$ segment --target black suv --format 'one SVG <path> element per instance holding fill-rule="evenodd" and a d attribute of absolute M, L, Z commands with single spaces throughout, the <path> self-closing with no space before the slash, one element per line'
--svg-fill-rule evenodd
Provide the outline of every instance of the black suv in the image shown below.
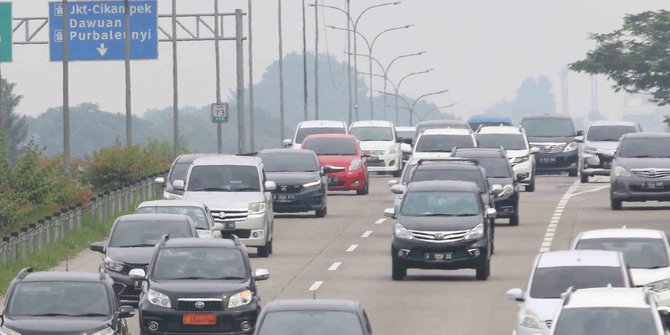
<path fill-rule="evenodd" d="M 531 148 L 535 147 L 539 149 L 539 152 L 535 154 L 536 160 L 536 172 L 554 173 L 568 172 L 569 176 L 577 177 L 578 169 L 579 145 L 575 136 L 583 136 L 583 131 L 575 131 L 572 119 L 568 115 L 545 114 L 541 115 L 527 116 L 522 119 L 521 124 L 525 131 Z"/>
<path fill-rule="evenodd" d="M 494 202 L 498 218 L 509 218 L 509 224 L 516 227 L 519 223 L 519 200 L 520 194 L 517 180 L 507 158 L 506 153 L 504 149 L 484 148 L 464 148 L 460 149 L 456 148 L 452 153 L 453 156 L 475 160 L 484 168 L 488 180 L 496 196 Z"/>
<path fill-rule="evenodd" d="M 55 272 L 32 272 L 32 268 L 24 268 L 10 284 L 4 304 L 0 334 L 14 335 L 49 334 L 57 335 L 82 334 L 96 334 L 125 335 L 130 333 L 125 319 L 133 316 L 135 310 L 130 306 L 120 306 L 114 292 L 112 279 L 103 273 Z"/>
<path fill-rule="evenodd" d="M 106 242 L 95 242 L 90 245 L 90 250 L 102 253 L 104 257 L 101 263 L 99 270 L 109 275 L 116 282 L 115 289 L 121 302 L 134 305 L 138 301 L 141 287 L 139 282 L 133 281 L 129 276 L 129 270 L 136 268 L 146 268 L 149 264 L 154 247 L 160 240 L 163 235 L 168 234 L 174 237 L 198 237 L 195 224 L 187 215 L 171 214 L 132 214 L 119 217 L 112 226 L 109 238 Z"/>
<path fill-rule="evenodd" d="M 130 277 L 144 282 L 139 304 L 140 330 L 141 334 L 251 334 L 261 309 L 256 281 L 269 279 L 269 272 L 264 269 L 258 269 L 252 274 L 251 266 L 245 246 L 233 234 L 232 239 L 201 239 L 183 238 L 171 239 L 167 236 L 156 246 L 148 271 L 141 268 L 131 270 Z"/>
<path fill-rule="evenodd" d="M 495 217 L 495 209 L 489 208 L 481 197 L 479 188 L 474 182 L 456 181 L 425 181 L 409 183 L 398 212 L 391 208 L 385 210 L 385 215 L 396 219 L 391 247 L 392 265 L 392 279 L 401 280 L 406 276 L 408 268 L 432 269 L 452 269 L 475 268 L 477 280 L 486 280 L 490 273 L 491 241 L 491 226 L 488 220 Z"/>

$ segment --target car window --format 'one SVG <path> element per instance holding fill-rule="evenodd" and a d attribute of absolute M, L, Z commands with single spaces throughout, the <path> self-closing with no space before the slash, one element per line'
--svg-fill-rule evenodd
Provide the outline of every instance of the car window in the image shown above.
<path fill-rule="evenodd" d="M 610 141 L 615 142 L 619 141 L 624 134 L 637 132 L 637 127 L 630 125 L 625 126 L 621 125 L 622 126 L 594 126 L 589 128 L 587 134 L 586 139 L 590 141 Z"/>
<path fill-rule="evenodd" d="M 356 136 L 360 141 L 394 141 L 392 128 L 388 127 L 355 127 L 350 130 L 351 134 Z"/>
<path fill-rule="evenodd" d="M 314 151 L 318 155 L 346 155 L 353 156 L 357 155 L 357 145 L 352 139 L 348 138 L 311 138 L 303 144 L 303 148 Z"/>
<path fill-rule="evenodd" d="M 302 143 L 307 136 L 315 134 L 346 134 L 346 129 L 343 127 L 304 127 L 298 129 L 296 133 L 295 139 L 295 143 Z"/>
<path fill-rule="evenodd" d="M 550 118 L 545 119 L 525 119 L 522 124 L 527 136 L 534 137 L 565 137 L 574 136 L 575 133 L 573 124 L 570 119 Z"/>
<path fill-rule="evenodd" d="M 507 159 L 500 157 L 493 157 L 475 158 L 467 157 L 470 159 L 476 160 L 484 169 L 487 177 L 492 178 L 512 178 L 512 172 L 511 168 Z"/>
<path fill-rule="evenodd" d="M 175 180 L 185 180 L 187 175 L 188 169 L 190 167 L 191 163 L 176 163 L 173 167 L 171 172 L 170 173 L 169 177 L 169 181 L 172 182 Z"/>
<path fill-rule="evenodd" d="M 416 152 L 451 152 L 454 147 L 467 148 L 475 147 L 475 143 L 471 135 L 444 135 L 431 134 L 427 135 L 423 135 L 419 137 L 416 147 Z"/>
<path fill-rule="evenodd" d="M 487 191 L 486 181 L 482 175 L 481 172 L 472 170 L 448 169 L 449 168 L 439 170 L 433 169 L 424 169 L 418 168 L 413 174 L 410 180 L 411 182 L 418 181 L 444 180 L 463 181 L 468 181 L 476 183 L 483 192 Z"/>
<path fill-rule="evenodd" d="M 276 311 L 268 312 L 265 316 L 260 327 L 259 335 L 364 335 L 363 327 L 357 314 L 352 312 L 341 311 L 303 310 L 301 311 Z"/>
<path fill-rule="evenodd" d="M 189 177 L 187 189 L 190 192 L 206 191 L 215 192 L 260 192 L 260 180 L 257 166 L 250 165 L 203 165 L 201 166 L 194 166 L 191 170 Z"/>
<path fill-rule="evenodd" d="M 185 206 L 147 206 L 145 207 L 141 207 L 136 210 L 137 215 L 138 214 L 152 213 L 157 214 L 181 214 L 186 215 L 192 219 L 195 223 L 197 229 L 204 229 L 209 230 L 210 228 L 207 220 L 206 213 L 204 209 L 199 207 Z"/>
<path fill-rule="evenodd" d="M 414 139 L 415 133 L 415 131 L 396 131 L 396 134 L 398 138 L 409 139 Z"/>
<path fill-rule="evenodd" d="M 526 141 L 522 134 L 477 134 L 476 136 L 478 141 L 479 147 L 490 148 L 498 148 L 502 147 L 507 150 L 526 150 L 528 149 Z"/>
<path fill-rule="evenodd" d="M 174 280 L 190 278 L 219 280 L 232 279 L 248 279 L 247 270 L 243 255 L 241 251 L 235 248 L 207 247 L 181 247 L 177 248 L 166 248 L 160 249 L 152 267 L 152 279 L 161 280 Z"/>
<path fill-rule="evenodd" d="M 474 216 L 480 214 L 480 200 L 478 194 L 471 192 L 454 192 L 432 191 L 420 191 L 418 192 L 407 192 L 404 196 L 400 211 L 403 215 L 414 216 Z"/>
<path fill-rule="evenodd" d="M 111 302 L 107 286 L 99 282 L 87 282 L 79 281 L 75 282 L 63 281 L 46 281 L 42 282 L 22 282 L 15 285 L 5 314 L 13 316 L 36 316 L 54 314 L 68 316 L 106 316 L 111 315 Z"/>
<path fill-rule="evenodd" d="M 614 287 L 626 287 L 625 280 L 621 268 L 617 267 L 591 266 L 569 266 L 565 267 L 557 267 L 537 268 L 533 276 L 530 292 L 531 298 L 557 299 L 570 287 L 577 289 L 599 287 L 604 287 L 610 284 Z"/>
<path fill-rule="evenodd" d="M 637 157 L 642 158 L 651 157 L 666 158 L 670 158 L 670 138 L 627 138 L 621 141 L 617 155 L 618 157 L 629 158 Z"/>
<path fill-rule="evenodd" d="M 313 154 L 309 154 L 300 152 L 296 153 L 287 151 L 283 153 L 261 153 L 259 156 L 263 161 L 265 167 L 265 171 L 270 172 L 316 172 L 319 168 L 319 162 L 314 158 Z"/>
<path fill-rule="evenodd" d="M 589 335 L 598 334 L 617 335 L 640 334 L 657 334 L 657 328 L 650 308 L 599 307 L 591 307 L 587 308 L 564 308 L 555 323 L 554 335 Z"/>
<path fill-rule="evenodd" d="M 192 229 L 186 221 L 153 221 L 148 220 L 144 221 L 119 221 L 114 226 L 109 239 L 109 247 L 123 247 L 146 246 L 152 246 L 159 242 L 163 235 L 169 234 L 170 238 L 193 237 Z"/>
<path fill-rule="evenodd" d="M 613 239 L 583 239 L 578 242 L 575 249 L 607 250 L 618 251 L 622 252 L 629 267 L 634 268 L 651 269 L 669 266 L 667 251 L 663 239 L 621 238 L 615 238 Z"/>

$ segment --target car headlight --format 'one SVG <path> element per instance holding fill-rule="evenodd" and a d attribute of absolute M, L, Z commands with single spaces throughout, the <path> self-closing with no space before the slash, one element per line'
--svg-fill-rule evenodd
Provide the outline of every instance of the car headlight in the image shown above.
<path fill-rule="evenodd" d="M 149 289 L 147 293 L 147 297 L 149 302 L 154 305 L 166 308 L 171 308 L 171 303 L 170 298 L 166 295 L 160 292 L 156 291 L 152 289 Z"/>
<path fill-rule="evenodd" d="M 116 333 L 117 332 L 113 329 L 109 327 L 105 328 L 94 332 L 92 333 L 85 333 L 85 335 L 115 335 Z"/>
<path fill-rule="evenodd" d="M 163 191 L 163 199 L 166 200 L 182 200 L 183 198 L 183 196 L 175 194 L 165 191 Z"/>
<path fill-rule="evenodd" d="M 408 230 L 400 224 L 396 223 L 394 227 L 394 236 L 400 239 L 406 239 L 410 240 L 413 239 L 413 236 L 409 230 Z"/>
<path fill-rule="evenodd" d="M 521 316 L 520 321 L 520 325 L 527 328 L 538 329 L 542 329 L 542 323 L 534 312 L 527 308 L 526 308 Z"/>
<path fill-rule="evenodd" d="M 7 328 L 3 326 L 1 327 L 0 328 L 0 335 L 21 335 L 21 334 L 11 329 Z"/>
<path fill-rule="evenodd" d="M 246 305 L 250 303 L 253 299 L 253 294 L 250 290 L 247 290 L 240 292 L 230 297 L 229 301 L 228 302 L 228 308 L 232 308 Z"/>
<path fill-rule="evenodd" d="M 308 188 L 318 186 L 321 184 L 321 180 L 317 180 L 315 181 L 306 183 L 302 185 L 304 188 Z"/>
<path fill-rule="evenodd" d="M 484 225 L 485 224 L 481 223 L 475 227 L 471 230 L 469 231 L 465 237 L 466 240 L 471 239 L 478 239 L 484 236 Z"/>
<path fill-rule="evenodd" d="M 578 147 L 578 143 L 576 142 L 571 142 L 567 144 L 564 150 L 564 152 L 568 152 L 575 151 Z"/>
<path fill-rule="evenodd" d="M 122 272 L 124 267 L 124 263 L 117 262 L 108 257 L 107 257 L 103 260 L 103 264 L 106 269 L 116 272 Z"/>
<path fill-rule="evenodd" d="M 361 167 L 362 165 L 362 160 L 358 159 L 354 159 L 350 164 L 349 170 L 355 170 Z"/>
<path fill-rule="evenodd" d="M 627 176 L 631 176 L 630 172 L 628 170 L 621 166 L 617 165 L 618 166 L 615 166 L 611 173 L 612 173 L 613 176 L 622 176 L 626 177 Z"/>
<path fill-rule="evenodd" d="M 263 202 L 255 202 L 253 203 L 249 203 L 248 212 L 248 214 L 260 214 L 265 212 L 266 208 L 266 204 Z"/>
<path fill-rule="evenodd" d="M 511 161 L 512 164 L 517 164 L 525 162 L 529 160 L 530 156 L 526 155 L 527 156 L 521 156 L 512 158 Z"/>
<path fill-rule="evenodd" d="M 587 147 L 584 147 L 583 151 L 586 153 L 592 153 L 592 154 L 597 152 L 599 150 L 595 147 L 589 146 L 585 146 Z"/>
<path fill-rule="evenodd" d="M 670 278 L 666 278 L 668 279 L 665 279 L 649 283 L 645 286 L 651 290 L 658 293 L 670 290 Z"/>
<path fill-rule="evenodd" d="M 509 195 L 514 193 L 514 186 L 511 184 L 507 184 L 503 186 L 503 191 L 501 195 L 501 196 L 505 195 Z"/>
<path fill-rule="evenodd" d="M 393 155 L 397 153 L 397 150 L 395 145 L 393 146 L 392 146 L 387 150 L 386 150 L 385 154 L 388 155 Z"/>

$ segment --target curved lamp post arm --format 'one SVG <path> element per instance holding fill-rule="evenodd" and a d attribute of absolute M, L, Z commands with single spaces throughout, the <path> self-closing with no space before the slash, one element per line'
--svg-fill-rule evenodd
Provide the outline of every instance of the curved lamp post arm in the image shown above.
<path fill-rule="evenodd" d="M 410 28 L 414 26 L 415 25 L 412 24 L 408 25 L 397 27 L 387 29 L 382 31 L 375 36 L 372 40 L 371 44 L 371 49 L 373 48 L 378 38 L 385 34 L 385 33 L 397 30 L 406 29 Z"/>
<path fill-rule="evenodd" d="M 405 58 L 422 55 L 426 53 L 426 51 L 422 51 L 416 53 L 406 54 L 398 56 L 389 62 L 389 63 L 385 70 L 385 74 L 388 75 L 388 73 L 395 62 L 400 59 Z"/>
<path fill-rule="evenodd" d="M 429 96 L 441 94 L 448 92 L 448 90 L 442 90 L 440 91 L 432 92 L 424 94 L 420 96 L 416 99 L 412 105 L 412 110 L 413 110 L 418 102 L 424 98 Z"/>
<path fill-rule="evenodd" d="M 371 6 L 363 10 L 356 19 L 354 23 L 354 30 L 356 30 L 356 28 L 360 20 L 365 13 L 372 9 L 391 5 L 397 5 L 401 3 L 401 1 L 396 1 L 394 2 L 390 2 L 374 5 Z"/>

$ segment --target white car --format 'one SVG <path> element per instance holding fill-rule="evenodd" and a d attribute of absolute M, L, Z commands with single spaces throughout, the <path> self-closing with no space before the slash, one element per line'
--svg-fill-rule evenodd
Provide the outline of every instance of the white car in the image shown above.
<path fill-rule="evenodd" d="M 395 177 L 401 176 L 402 168 L 402 153 L 400 149 L 400 141 L 396 134 L 394 125 L 391 121 L 373 120 L 368 121 L 357 121 L 352 123 L 348 132 L 358 138 L 361 150 L 370 152 L 370 155 L 367 159 L 368 171 L 390 173 Z"/>
<path fill-rule="evenodd" d="M 561 303 L 561 294 L 571 287 L 576 289 L 608 286 L 617 287 L 631 287 L 631 282 L 627 266 L 621 253 L 613 251 L 589 250 L 569 250 L 540 253 L 536 258 L 530 276 L 526 292 L 519 288 L 510 289 L 507 293 L 507 299 L 521 303 L 517 319 L 516 335 L 549 335 L 554 316 Z"/>
<path fill-rule="evenodd" d="M 287 148 L 300 149 L 303 141 L 308 136 L 314 134 L 348 134 L 348 129 L 346 123 L 341 121 L 321 120 L 309 120 L 300 122 L 297 127 L 293 139 L 284 139 L 282 142 L 282 146 Z"/>
<path fill-rule="evenodd" d="M 670 306 L 670 247 L 666 234 L 661 230 L 619 228 L 621 229 L 608 229 L 585 231 L 578 235 L 572 243 L 572 249 L 579 250 L 587 249 L 600 250 L 612 250 L 622 252 L 630 269 L 632 279 L 635 286 L 642 287 L 646 286 L 658 293 L 660 305 Z"/>
<path fill-rule="evenodd" d="M 422 131 L 417 138 L 412 153 L 412 158 L 417 159 L 427 157 L 433 158 L 450 157 L 451 152 L 455 147 L 462 148 L 466 148 L 477 147 L 477 142 L 474 134 L 470 129 L 454 128 L 434 128 Z"/>
<path fill-rule="evenodd" d="M 563 296 L 562 305 L 556 315 L 554 324 L 551 331 L 551 335 L 583 335 L 606 334 L 610 335 L 629 334 L 668 335 L 664 322 L 667 317 L 667 310 L 659 308 L 651 292 L 638 288 L 624 288 L 605 287 L 573 290 L 566 291 Z"/>
<path fill-rule="evenodd" d="M 153 200 L 151 201 L 145 201 L 139 204 L 135 212 L 137 214 L 182 214 L 186 215 L 192 219 L 196 225 L 196 230 L 200 238 L 222 238 L 221 231 L 225 229 L 223 224 L 215 222 L 208 207 L 202 202 L 179 200 Z"/>
<path fill-rule="evenodd" d="M 506 151 L 509 162 L 513 169 L 519 183 L 524 185 L 525 191 L 532 192 L 535 190 L 535 153 L 539 152 L 538 148 L 531 148 L 529 144 L 523 128 L 511 126 L 481 126 L 476 133 L 476 135 L 479 147 L 496 148 L 504 147 Z"/>

